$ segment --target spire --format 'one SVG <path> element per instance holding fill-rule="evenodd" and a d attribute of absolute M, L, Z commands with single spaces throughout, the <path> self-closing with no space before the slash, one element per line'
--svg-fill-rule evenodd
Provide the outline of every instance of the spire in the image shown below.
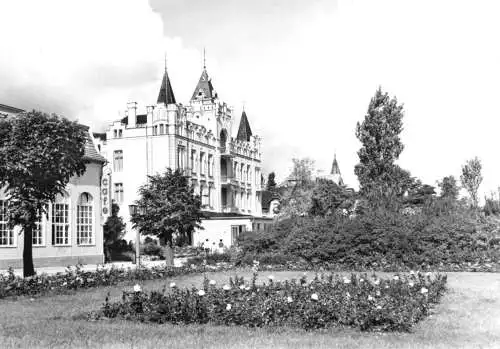
<path fill-rule="evenodd" d="M 214 99 L 218 97 L 212 84 L 211 79 L 208 75 L 206 68 L 206 61 L 205 48 L 203 51 L 203 70 L 198 83 L 193 93 L 191 100 L 210 99 Z"/>
<path fill-rule="evenodd" d="M 166 105 L 171 104 L 176 104 L 176 102 L 172 87 L 170 81 L 167 71 L 166 53 L 165 56 L 165 62 L 164 73 L 162 81 L 162 84 L 159 93 L 157 101 L 157 104 L 162 104 L 162 103 Z"/>
<path fill-rule="evenodd" d="M 336 153 L 334 153 L 334 161 L 333 159 L 331 174 L 336 174 L 341 175 L 338 163 L 336 157 Z"/>
<path fill-rule="evenodd" d="M 252 132 L 249 123 L 245 110 L 244 112 L 243 110 L 242 114 L 238 131 L 236 139 L 242 141 L 250 141 L 250 137 L 252 136 Z"/>

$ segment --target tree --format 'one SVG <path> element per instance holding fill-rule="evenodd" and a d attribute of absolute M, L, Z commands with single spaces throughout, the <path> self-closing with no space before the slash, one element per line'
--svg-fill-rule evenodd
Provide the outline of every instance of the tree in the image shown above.
<path fill-rule="evenodd" d="M 111 215 L 107 219 L 103 227 L 104 241 L 104 249 L 106 260 L 109 261 L 111 260 L 111 250 L 115 244 L 123 238 L 125 234 L 125 228 L 126 224 L 123 222 L 123 218 L 118 215 L 120 208 L 117 204 L 113 202 L 111 210 Z"/>
<path fill-rule="evenodd" d="M 454 200 L 458 200 L 459 191 L 460 189 L 454 176 L 450 175 L 443 178 L 442 181 L 438 182 L 438 185 L 440 189 L 440 198 L 446 198 Z"/>
<path fill-rule="evenodd" d="M 404 148 L 399 135 L 403 129 L 402 119 L 403 117 L 403 106 L 399 105 L 396 98 L 389 99 L 388 93 L 383 93 L 380 86 L 371 100 L 364 120 L 361 124 L 358 122 L 356 128 L 356 136 L 362 144 L 362 146 L 358 153 L 360 161 L 355 167 L 355 174 L 357 175 L 360 185 L 360 195 L 367 196 L 371 191 L 379 192 L 383 194 L 388 191 L 393 193 L 400 194 L 403 190 L 398 185 L 406 182 L 409 177 L 409 173 L 398 167 L 395 163 Z M 404 177 L 404 181 L 399 180 L 400 175 Z"/>
<path fill-rule="evenodd" d="M 312 192 L 311 199 L 311 205 L 308 213 L 313 216 L 325 216 L 335 214 L 340 208 L 340 210 L 344 209 L 350 211 L 354 204 L 353 193 L 348 190 L 343 186 L 339 186 L 335 182 L 328 180 L 318 180 Z"/>
<path fill-rule="evenodd" d="M 275 181 L 275 172 L 271 172 L 270 174 L 269 172 L 267 183 L 266 190 L 273 192 L 277 191 L 276 190 L 277 185 Z"/>
<path fill-rule="evenodd" d="M 309 185 L 312 181 L 312 175 L 314 170 L 315 164 L 314 160 L 310 158 L 304 158 L 300 159 L 294 158 L 292 159 L 293 165 L 291 176 L 292 180 L 294 180 L 296 185 Z"/>
<path fill-rule="evenodd" d="M 174 171 L 168 169 L 162 174 L 148 176 L 148 183 L 139 188 L 140 199 L 136 203 L 142 210 L 136 214 L 132 215 L 131 221 L 136 229 L 143 235 L 153 235 L 158 237 L 162 242 L 166 243 L 168 249 L 171 251 L 174 235 L 180 241 L 187 241 L 190 245 L 192 232 L 197 228 L 201 228 L 201 218 L 203 218 L 203 214 L 201 210 L 201 201 L 199 195 L 194 195 L 193 189 L 189 184 L 188 178 L 179 170 Z M 167 260 L 167 263 L 173 263 L 173 260 Z M 168 256 L 173 256 L 170 252 Z"/>
<path fill-rule="evenodd" d="M 24 236 L 23 263 L 23 272 L 25 277 L 35 275 L 32 253 L 32 234 L 37 222 L 46 211 L 48 203 L 54 201 L 57 195 L 65 193 L 65 188 L 71 177 L 83 175 L 86 169 L 84 157 L 84 151 L 88 132 L 86 127 L 56 115 L 50 115 L 37 111 L 32 111 L 9 118 L 0 121 L 0 181 L 9 197 L 8 204 L 10 226 L 20 225 Z"/>
<path fill-rule="evenodd" d="M 468 192 L 472 202 L 472 206 L 477 209 L 478 205 L 478 190 L 483 178 L 481 174 L 482 165 L 479 159 L 476 156 L 475 158 L 467 161 L 462 167 L 462 174 L 460 178 L 462 185 Z"/>

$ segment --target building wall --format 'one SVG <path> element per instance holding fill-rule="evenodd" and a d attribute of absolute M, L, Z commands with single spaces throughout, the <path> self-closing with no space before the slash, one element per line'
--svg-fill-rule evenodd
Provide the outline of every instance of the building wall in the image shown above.
<path fill-rule="evenodd" d="M 51 224 L 47 217 L 42 218 L 42 231 L 45 243 L 41 246 L 33 246 L 33 255 L 35 268 L 44 266 L 59 265 L 74 265 L 78 263 L 89 264 L 104 263 L 103 248 L 103 222 L 101 216 L 100 181 L 102 168 L 101 164 L 91 163 L 87 165 L 87 171 L 80 177 L 73 177 L 67 185 L 67 191 L 69 195 L 69 227 L 70 244 L 67 246 L 53 246 L 51 239 Z M 81 193 L 89 193 L 93 199 L 93 208 L 92 212 L 93 224 L 93 244 L 89 245 L 77 245 L 77 201 Z M 23 234 L 19 235 L 20 227 L 15 227 L 14 232 L 14 246 L 0 246 L 0 269 L 5 269 L 10 266 L 17 267 L 22 267 L 23 243 L 24 245 Z M 5 198 L 4 194 L 0 198 Z"/>
<path fill-rule="evenodd" d="M 166 106 L 158 105 L 154 109 L 148 106 L 146 124 L 125 123 L 121 120 L 111 123 L 106 133 L 106 140 L 98 142 L 102 154 L 107 160 L 112 171 L 111 178 L 111 196 L 120 206 L 120 214 L 127 224 L 126 239 L 133 239 L 135 235 L 130 222 L 128 206 L 139 198 L 138 191 L 140 186 L 146 184 L 147 176 L 163 172 L 168 167 L 175 169 L 182 168 L 189 177 L 198 195 L 202 186 L 212 187 L 212 205 L 204 206 L 204 210 L 215 212 L 238 213 L 255 216 L 262 216 L 260 193 L 261 187 L 260 140 L 254 136 L 251 142 L 236 141 L 230 137 L 234 119 L 226 105 L 218 101 L 191 101 L 189 106 L 171 105 Z M 210 155 L 213 160 L 213 170 L 211 177 L 208 173 L 208 163 L 204 174 L 200 170 L 200 156 L 203 152 L 207 161 Z M 116 169 L 114 155 L 116 151 L 123 151 L 123 165 L 120 171 Z M 226 152 L 221 154 L 220 135 L 223 129 L 228 135 Z M 242 163 L 246 171 L 249 166 L 252 175 L 241 179 L 241 171 L 234 172 L 234 164 L 238 164 L 239 170 Z M 221 160 L 223 156 L 228 164 L 227 176 L 221 177 Z M 123 199 L 119 201 L 115 191 L 115 184 L 123 184 Z M 223 207 L 221 194 L 223 186 L 228 194 L 227 205 Z M 129 109 L 127 118 L 135 118 L 136 109 Z M 179 149 L 184 149 L 181 164 L 178 153 Z M 245 206 L 241 202 L 241 191 L 244 192 Z M 206 190 L 200 194 L 207 194 Z M 192 153 L 195 160 L 193 164 Z"/>

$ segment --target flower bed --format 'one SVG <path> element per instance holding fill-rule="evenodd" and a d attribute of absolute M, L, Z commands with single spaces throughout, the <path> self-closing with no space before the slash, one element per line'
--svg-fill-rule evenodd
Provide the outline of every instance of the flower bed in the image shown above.
<path fill-rule="evenodd" d="M 275 281 L 271 275 L 268 282 L 260 285 L 256 284 L 257 272 L 251 281 L 236 277 L 222 287 L 217 287 L 216 282 L 206 278 L 202 288 L 181 289 L 176 287 L 175 282 L 170 284 L 171 291 L 144 293 L 137 284 L 132 291 L 123 293 L 122 301 L 111 303 L 108 298 L 100 311 L 89 313 L 89 320 L 95 320 L 105 318 L 120 318 L 143 322 L 184 324 L 195 323 L 201 324 L 208 323 L 219 325 L 243 325 L 253 327 L 278 326 L 292 326 L 308 329 L 315 329 L 336 326 L 346 326 L 357 327 L 363 330 L 409 331 L 413 325 L 428 314 L 432 305 L 437 303 L 446 289 L 446 275 L 439 274 L 434 277 L 422 274 L 396 275 L 391 280 L 385 280 L 372 276 L 353 274 L 349 277 L 318 275 L 309 283 L 305 276 L 297 280 Z"/>
<path fill-rule="evenodd" d="M 228 267 L 223 265 L 206 268 L 193 265 L 181 267 L 159 266 L 138 269 L 108 268 L 99 268 L 93 271 L 83 271 L 78 264 L 75 268 L 68 267 L 65 273 L 60 273 L 53 275 L 42 274 L 27 278 L 23 278 L 15 275 L 11 268 L 6 275 L 0 274 L 0 298 L 25 295 L 30 296 L 45 294 L 55 294 L 67 292 L 72 290 L 92 288 L 94 287 L 115 285 L 121 282 L 169 278 L 187 274 L 206 271 L 219 271 L 224 270 Z"/>

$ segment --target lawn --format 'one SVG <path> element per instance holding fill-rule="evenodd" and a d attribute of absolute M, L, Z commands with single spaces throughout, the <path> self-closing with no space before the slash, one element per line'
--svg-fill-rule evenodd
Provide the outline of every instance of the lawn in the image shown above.
<path fill-rule="evenodd" d="M 16 300 L 0 300 L 0 348 L 183 348 L 291 348 L 472 348 L 500 348 L 500 274 L 484 273 L 448 273 L 449 290 L 433 315 L 417 325 L 412 333 L 368 333 L 350 329 L 338 329 L 310 332 L 290 328 L 268 329 L 251 329 L 234 327 L 153 325 L 114 320 L 91 322 L 81 319 L 82 314 L 99 308 L 103 302 L 106 294 L 110 292 L 112 298 L 120 298 L 122 289 L 130 289 L 132 285 L 126 285 L 79 291 L 73 294 L 37 298 L 33 299 L 23 297 Z M 203 275 L 189 275 L 172 280 L 143 282 L 144 290 L 158 289 L 174 280 L 178 286 L 201 285 Z M 272 274 L 278 279 L 297 277 L 303 274 L 295 272 L 277 272 Z M 209 277 L 223 282 L 232 274 L 224 273 L 214 273 Z M 262 279 L 272 273 L 261 273 Z"/>

